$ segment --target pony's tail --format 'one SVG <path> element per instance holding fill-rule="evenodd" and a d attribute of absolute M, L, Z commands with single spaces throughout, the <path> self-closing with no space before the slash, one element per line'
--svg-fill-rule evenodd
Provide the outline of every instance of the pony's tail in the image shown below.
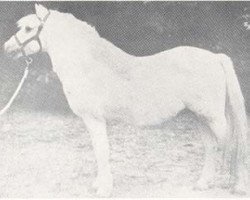
<path fill-rule="evenodd" d="M 244 179 L 245 185 L 247 181 L 246 161 L 247 161 L 246 155 L 247 157 L 247 133 L 248 129 L 247 122 L 247 118 L 245 108 L 244 98 L 241 91 L 240 85 L 235 72 L 233 64 L 230 58 L 223 54 L 219 54 L 220 57 L 220 61 L 222 64 L 226 79 L 227 101 L 227 109 L 231 124 L 231 129 L 233 145 L 232 155 L 231 162 L 231 171 L 232 175 L 236 178 L 236 185 Z"/>

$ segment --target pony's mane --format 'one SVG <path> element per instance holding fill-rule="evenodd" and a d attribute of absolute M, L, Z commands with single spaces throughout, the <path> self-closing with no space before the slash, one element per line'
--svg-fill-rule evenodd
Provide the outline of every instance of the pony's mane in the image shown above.
<path fill-rule="evenodd" d="M 75 33 L 75 35 L 79 35 L 78 34 L 82 35 L 83 33 L 88 35 L 91 38 L 87 38 L 89 39 L 94 38 L 92 37 L 98 38 L 100 37 L 99 33 L 98 33 L 93 25 L 91 25 L 85 21 L 82 21 L 74 16 L 73 14 L 67 13 L 60 13 L 63 14 L 64 18 L 68 23 L 67 26 L 69 26 Z"/>
<path fill-rule="evenodd" d="M 106 63 L 107 62 L 113 62 L 118 68 L 122 65 L 119 63 L 124 63 L 128 61 L 133 56 L 126 53 L 106 39 L 100 36 L 95 27 L 91 25 L 84 21 L 82 21 L 78 19 L 73 15 L 68 13 L 60 13 L 63 14 L 65 18 L 65 22 L 67 23 L 67 27 L 73 31 L 72 35 L 78 37 L 79 41 L 83 40 L 86 41 L 86 38 L 92 48 L 93 48 L 94 54 L 95 55 L 97 55 L 97 59 L 104 59 Z M 126 70 L 124 66 L 122 70 Z"/>
<path fill-rule="evenodd" d="M 70 38 L 70 43 L 73 44 L 79 43 L 80 44 L 84 44 L 81 46 L 76 45 L 77 50 L 81 51 L 81 48 L 89 48 L 89 53 L 91 53 L 93 58 L 97 60 L 101 63 L 106 63 L 106 67 L 112 68 L 115 71 L 119 73 L 126 73 L 130 66 L 123 66 L 130 60 L 132 56 L 124 52 L 124 51 L 117 47 L 106 39 L 101 37 L 97 31 L 94 26 L 92 26 L 86 22 L 78 19 L 71 14 L 67 13 L 62 13 L 55 11 L 58 17 L 56 20 L 57 24 L 60 23 L 61 28 L 68 31 L 62 32 L 62 34 L 66 34 L 71 37 L 63 37 L 66 38 Z M 76 55 L 81 55 L 80 53 Z"/>

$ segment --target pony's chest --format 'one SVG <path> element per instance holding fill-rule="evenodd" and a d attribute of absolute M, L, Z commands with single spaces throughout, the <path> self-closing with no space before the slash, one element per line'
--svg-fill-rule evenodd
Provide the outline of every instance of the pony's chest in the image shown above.
<path fill-rule="evenodd" d="M 62 81 L 63 89 L 65 95 L 67 99 L 69 105 L 73 112 L 79 116 L 80 116 L 84 113 L 91 113 L 97 115 L 102 115 L 103 111 L 102 107 L 105 98 L 103 94 L 101 94 L 101 91 L 97 91 L 96 87 L 93 86 L 93 85 L 86 81 L 80 81 L 80 82 L 76 80 L 72 81 L 68 80 L 66 81 Z"/>
<path fill-rule="evenodd" d="M 92 101 L 95 99 L 99 99 L 99 101 L 104 98 L 105 95 L 104 88 L 101 87 L 99 81 L 92 81 L 87 78 L 83 76 L 68 76 L 67 78 L 61 79 L 62 84 L 64 92 L 68 100 L 77 99 L 81 100 L 82 104 L 86 101 Z"/>

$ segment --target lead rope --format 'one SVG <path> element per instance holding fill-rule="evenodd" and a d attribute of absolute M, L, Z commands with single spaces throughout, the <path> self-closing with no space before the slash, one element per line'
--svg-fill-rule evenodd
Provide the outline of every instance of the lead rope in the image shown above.
<path fill-rule="evenodd" d="M 33 62 L 32 58 L 28 57 L 25 60 L 26 64 L 26 67 L 24 71 L 23 76 L 19 84 L 14 93 L 8 102 L 2 110 L 0 110 L 0 116 L 4 114 L 9 108 L 12 104 L 19 92 L 23 85 L 26 78 L 27 78 L 29 71 L 29 67 L 32 62 Z"/>

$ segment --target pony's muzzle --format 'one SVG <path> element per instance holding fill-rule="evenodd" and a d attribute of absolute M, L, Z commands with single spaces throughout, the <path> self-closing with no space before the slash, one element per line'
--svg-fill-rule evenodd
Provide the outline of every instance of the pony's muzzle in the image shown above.
<path fill-rule="evenodd" d="M 4 53 L 7 56 L 15 59 L 19 57 L 20 55 L 20 48 L 17 46 L 13 40 L 13 37 L 12 37 L 2 46 L 1 50 L 3 54 Z"/>
<path fill-rule="evenodd" d="M 3 47 L 0 49 L 7 55 L 9 55 L 13 50 L 13 46 L 12 48 L 9 44 L 9 39 L 8 41 L 4 43 Z"/>

